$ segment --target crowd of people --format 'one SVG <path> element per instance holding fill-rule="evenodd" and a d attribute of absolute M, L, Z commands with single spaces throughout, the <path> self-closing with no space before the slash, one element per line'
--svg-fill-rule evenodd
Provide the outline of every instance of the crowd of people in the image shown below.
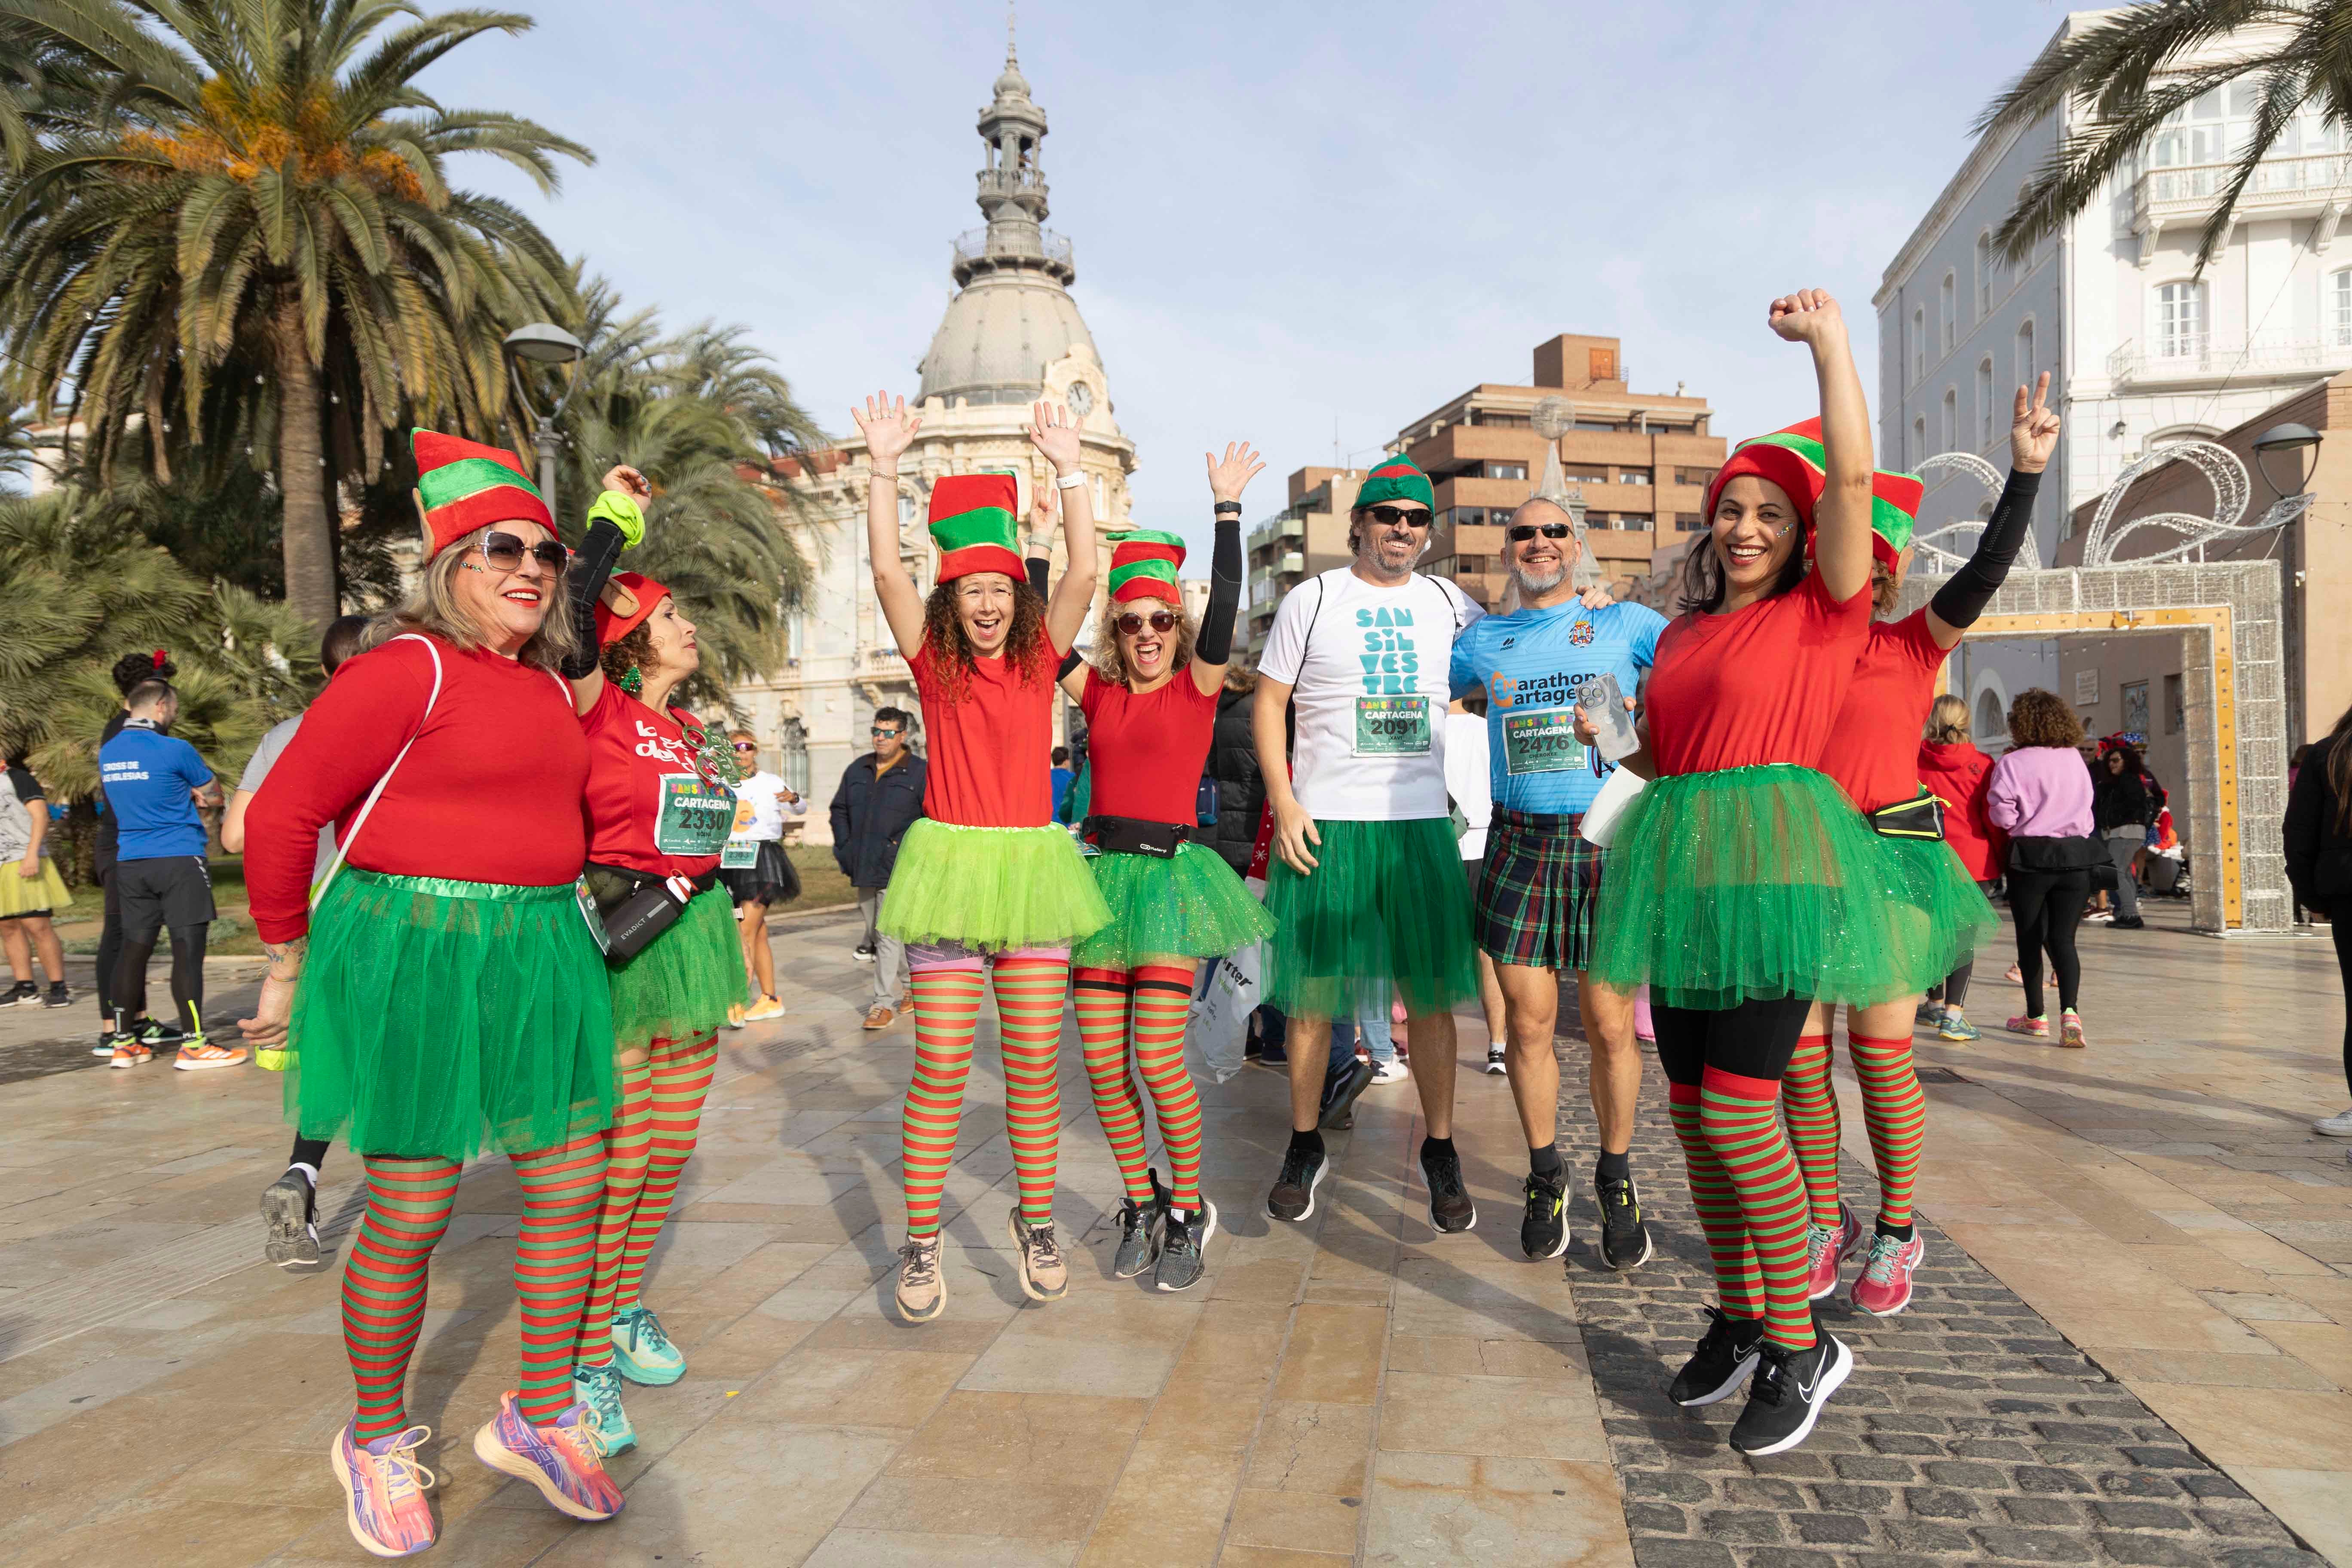
<path fill-rule="evenodd" d="M 895 1310 L 917 1325 L 949 1310 L 941 1209 L 983 1011 L 993 1001 L 1015 1190 L 1003 1226 L 1024 1294 L 1050 1304 L 1071 1284 L 1055 1220 L 1065 1008 L 1118 1179 L 1112 1274 L 1178 1293 L 1199 1283 L 1222 1215 L 1202 1189 L 1203 1110 L 1186 1056 L 1187 1018 L 1204 964 L 1264 952 L 1259 1056 L 1287 1074 L 1289 1129 L 1265 1204 L 1276 1223 L 1311 1219 L 1333 1165 L 1325 1139 L 1375 1082 L 1413 1082 L 1427 1223 L 1441 1237 L 1478 1223 L 1454 1129 L 1458 1007 L 1478 1005 L 1526 1149 L 1519 1247 L 1530 1261 L 1568 1250 L 1573 1177 L 1559 1142 L 1556 1014 L 1570 980 L 1590 1055 L 1591 1197 L 1605 1266 L 1639 1269 L 1656 1245 L 1631 1153 L 1650 1038 L 1717 1288 L 1671 1397 L 1694 1409 L 1747 1394 L 1728 1442 L 1751 1456 L 1801 1445 L 1855 1363 L 1813 1305 L 1843 1287 L 1859 1312 L 1904 1312 L 1927 1250 L 1911 1205 L 1926 1148 L 1914 1027 L 1972 1041 L 1966 998 L 1999 886 L 2016 920 L 2021 1035 L 2084 1047 L 2076 932 L 2102 881 L 2127 927 L 2162 792 L 2120 739 L 2086 769 L 2074 711 L 2048 691 L 2021 693 L 1997 763 L 1937 678 L 2017 560 L 2059 427 L 2045 377 L 2015 394 L 2010 477 L 1969 560 L 1898 619 L 1921 481 L 1879 468 L 1839 305 L 1811 289 L 1772 301 L 1769 329 L 1811 356 L 1819 413 L 1737 447 L 1711 480 L 1675 618 L 1575 584 L 1583 543 L 1566 509 L 1532 499 L 1505 526 L 1506 614 L 1418 570 L 1437 519 L 1431 479 L 1402 454 L 1370 469 L 1349 514 L 1349 561 L 1285 595 L 1255 670 L 1235 661 L 1244 492 L 1264 465 L 1245 443 L 1210 456 L 1211 594 L 1196 619 L 1179 588 L 1183 539 L 1150 529 L 1112 532 L 1105 582 L 1076 423 L 1042 402 L 1027 434 L 1053 477 L 1024 512 L 1015 474 L 950 474 L 927 498 L 938 573 L 919 588 L 899 548 L 900 467 L 922 420 L 884 394 L 854 411 L 869 464 L 868 552 L 880 616 L 908 664 L 921 715 L 883 706 L 828 805 L 834 857 L 858 900 L 871 1031 L 914 1016 Z M 435 1251 L 469 1158 L 504 1155 L 520 1179 L 518 1376 L 472 1439 L 476 1456 L 583 1521 L 624 1508 L 604 1460 L 635 1444 L 625 1390 L 677 1382 L 688 1362 L 642 1293 L 711 1088 L 720 1030 L 782 1015 L 766 917 L 801 891 L 785 824 L 808 807 L 743 731 L 705 722 L 676 700 L 701 666 L 690 606 L 621 559 L 644 538 L 651 486 L 625 466 L 609 471 L 573 547 L 512 453 L 418 430 L 421 578 L 399 609 L 326 628 L 319 700 L 265 736 L 225 806 L 269 971 L 237 1044 L 205 1033 L 202 962 L 214 908 L 201 812 L 224 804 L 213 770 L 171 731 L 178 702 L 165 653 L 127 657 L 99 759 L 105 799 L 100 1053 L 128 1068 L 169 1047 L 185 1071 L 256 1063 L 282 1072 L 294 1148 L 263 1199 L 271 1262 L 319 1268 L 318 1187 L 332 1141 L 344 1142 L 364 1188 L 341 1291 L 356 1407 L 329 1454 L 358 1543 L 380 1556 L 424 1551 L 436 1530 L 404 1392 Z M 0 802 L 0 918 L 24 997 L 68 1000 L 51 913 L 65 906 L 39 784 L 12 758 Z M 2287 823 L 2289 872 L 2306 907 L 2352 902 L 2352 712 L 2300 766 Z M 1841 1006 L 1880 1195 L 1869 1224 L 1840 1198 L 1832 1042 Z M 147 967 L 169 933 L 172 1020 L 147 1014 Z M 1085 716 L 1080 763 L 1053 740 L 1057 693 Z"/>

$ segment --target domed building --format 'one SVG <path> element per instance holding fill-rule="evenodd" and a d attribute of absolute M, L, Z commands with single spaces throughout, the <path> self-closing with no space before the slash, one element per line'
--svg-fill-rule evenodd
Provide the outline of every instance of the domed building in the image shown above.
<path fill-rule="evenodd" d="M 975 196 L 985 224 L 954 240 L 950 271 L 957 290 L 917 368 L 923 426 L 900 465 L 900 549 L 919 588 L 929 591 L 938 562 L 924 523 L 929 490 L 940 477 L 992 468 L 1019 474 L 1024 515 L 1050 473 L 1024 434 L 1039 398 L 1064 404 L 1079 422 L 1097 529 L 1128 526 L 1136 448 L 1118 428 L 1101 357 L 1070 291 L 1076 276 L 1070 241 L 1045 227 L 1049 200 L 1039 152 L 1048 126 L 1009 42 L 1005 66 L 976 125 L 985 148 Z M 853 433 L 831 449 L 783 466 L 780 477 L 804 505 L 778 511 L 817 569 L 807 604 L 787 617 L 787 665 L 774 679 L 735 688 L 762 746 L 762 762 L 814 800 L 803 833 L 810 843 L 830 841 L 824 809 L 847 763 L 871 748 L 867 732 L 875 709 L 889 705 L 919 715 L 910 676 L 874 602 L 865 526 L 868 470 L 862 439 Z M 1064 566 L 1057 538 L 1055 574 Z"/>

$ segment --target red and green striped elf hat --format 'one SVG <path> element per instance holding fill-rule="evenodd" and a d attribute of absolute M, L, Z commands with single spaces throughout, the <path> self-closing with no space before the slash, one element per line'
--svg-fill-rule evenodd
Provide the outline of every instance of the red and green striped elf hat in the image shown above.
<path fill-rule="evenodd" d="M 1115 544 L 1108 578 L 1109 597 L 1117 601 L 1149 597 L 1181 605 L 1177 574 L 1187 552 L 1180 535 L 1161 531 L 1132 530 L 1105 535 Z"/>
<path fill-rule="evenodd" d="M 1433 486 L 1425 472 L 1407 456 L 1396 454 L 1384 458 L 1370 469 L 1352 505 L 1359 510 L 1400 500 L 1416 500 L 1434 510 Z"/>
<path fill-rule="evenodd" d="M 1749 473 L 1774 483 L 1789 494 L 1805 524 L 1810 552 L 1815 509 L 1825 482 L 1825 452 L 1818 416 L 1767 436 L 1751 438 L 1736 447 L 1708 487 L 1706 516 L 1711 520 L 1721 491 L 1731 479 Z M 1925 484 L 1914 474 L 1881 470 L 1874 472 L 1873 553 L 1891 566 L 1910 542 Z"/>
<path fill-rule="evenodd" d="M 940 552 L 940 583 L 976 572 L 998 572 L 1011 576 L 1017 584 L 1025 581 L 1024 565 L 1016 549 L 1017 481 L 1006 472 L 945 476 L 933 486 L 929 503 L 928 526 Z"/>
<path fill-rule="evenodd" d="M 531 521 L 557 532 L 550 510 L 513 452 L 417 427 L 412 434 L 412 447 L 419 475 L 415 497 L 426 530 L 426 561 L 457 540 L 483 527 L 507 521 Z"/>
<path fill-rule="evenodd" d="M 1872 523 L 1874 555 L 1892 568 L 1911 542 L 1924 492 L 1924 481 L 1919 476 L 1907 472 L 1879 470 L 1874 473 Z"/>

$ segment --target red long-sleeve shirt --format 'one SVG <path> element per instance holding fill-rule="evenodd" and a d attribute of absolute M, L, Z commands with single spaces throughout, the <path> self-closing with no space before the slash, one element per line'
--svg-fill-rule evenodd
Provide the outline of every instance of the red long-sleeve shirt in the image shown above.
<path fill-rule="evenodd" d="M 344 663 L 318 700 L 249 807 L 245 867 L 251 912 L 264 942 L 289 942 L 308 933 L 312 847 L 319 828 L 332 821 L 352 867 L 383 873 L 520 886 L 551 886 L 575 880 L 584 864 L 589 834 L 584 802 L 590 752 L 568 689 L 556 675 L 483 650 L 463 651 L 436 637 L 442 673 L 441 691 L 425 716 L 434 677 L 432 656 L 416 641 L 394 640 Z M 352 818 L 413 734 L 416 737 L 354 843 L 350 837 Z"/>

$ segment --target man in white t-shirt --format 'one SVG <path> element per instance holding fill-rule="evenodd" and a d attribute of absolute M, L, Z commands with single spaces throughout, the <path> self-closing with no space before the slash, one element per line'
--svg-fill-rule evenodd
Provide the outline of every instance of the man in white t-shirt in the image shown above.
<path fill-rule="evenodd" d="M 1402 999 L 1427 1134 L 1420 1152 L 1437 1231 L 1467 1231 L 1476 1221 L 1451 1137 L 1456 1045 L 1452 1006 L 1478 996 L 1469 891 L 1450 820 L 1444 751 L 1452 641 L 1484 613 L 1453 584 L 1412 571 L 1430 543 L 1434 496 L 1429 479 L 1410 458 L 1395 455 L 1371 468 L 1350 512 L 1349 540 L 1355 562 L 1299 584 L 1279 605 L 1260 665 L 1253 728 L 1276 832 L 1265 900 L 1277 921 L 1265 999 L 1288 1015 L 1293 1135 L 1267 1205 L 1276 1219 L 1307 1219 L 1328 1164 L 1317 1123 L 1331 1017 L 1355 1016 L 1375 990 L 1392 983 Z M 1296 744 L 1286 760 L 1286 710 L 1295 718 Z"/>

